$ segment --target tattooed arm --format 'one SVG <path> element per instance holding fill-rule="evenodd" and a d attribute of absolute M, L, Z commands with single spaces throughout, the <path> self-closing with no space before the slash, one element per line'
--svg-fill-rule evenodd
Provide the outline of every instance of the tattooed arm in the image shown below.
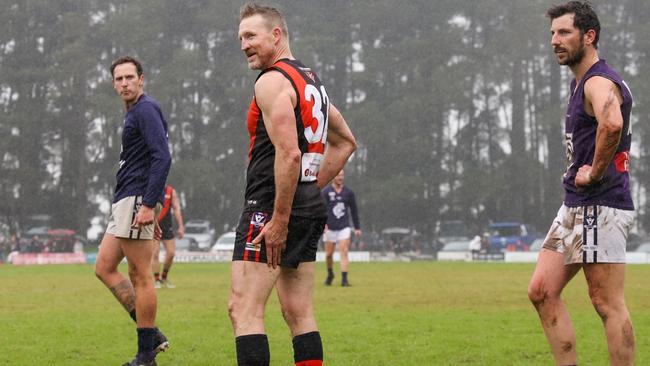
<path fill-rule="evenodd" d="M 598 123 L 594 158 L 591 165 L 585 165 L 579 169 L 575 182 L 577 186 L 587 186 L 599 181 L 605 173 L 615 154 L 621 137 L 621 133 L 623 126 L 623 119 L 620 107 L 623 100 L 620 89 L 609 79 L 599 76 L 593 76 L 585 82 L 585 100 L 586 112 L 591 115 L 595 116 Z"/>

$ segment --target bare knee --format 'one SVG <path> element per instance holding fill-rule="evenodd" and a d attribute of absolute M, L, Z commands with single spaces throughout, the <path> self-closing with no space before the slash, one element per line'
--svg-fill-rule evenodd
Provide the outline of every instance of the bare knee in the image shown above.
<path fill-rule="evenodd" d="M 548 303 L 548 302 L 559 298 L 559 294 L 549 291 L 543 282 L 531 282 L 528 288 L 528 295 L 529 299 L 534 306 L 538 309 L 542 307 Z"/>
<path fill-rule="evenodd" d="M 282 304 L 281 312 L 287 324 L 291 327 L 300 323 L 305 319 L 309 319 L 312 313 L 311 308 L 312 307 L 307 304 L 296 302 L 286 302 Z"/>
<path fill-rule="evenodd" d="M 175 256 L 175 250 L 171 250 L 166 253 L 166 260 L 173 260 L 173 259 Z"/>
<path fill-rule="evenodd" d="M 604 323 L 608 320 L 612 314 L 619 310 L 616 302 L 613 302 L 596 289 L 594 290 L 590 290 L 589 294 L 591 299 L 592 304 L 594 308 Z"/>
<path fill-rule="evenodd" d="M 97 278 L 103 282 L 105 282 L 108 277 L 112 274 L 118 271 L 116 267 L 107 265 L 104 261 L 98 261 L 95 266 L 95 274 Z"/>

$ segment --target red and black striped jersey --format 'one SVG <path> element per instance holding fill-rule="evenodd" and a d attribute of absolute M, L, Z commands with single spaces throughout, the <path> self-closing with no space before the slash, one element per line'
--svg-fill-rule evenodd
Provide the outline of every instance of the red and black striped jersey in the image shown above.
<path fill-rule="evenodd" d="M 315 183 L 326 146 L 329 108 L 330 104 L 325 88 L 313 71 L 297 60 L 282 59 L 260 73 L 257 79 L 268 71 L 278 71 L 289 80 L 295 91 L 297 103 L 294 109 L 299 148 L 301 152 L 301 168 L 300 175 L 296 177 L 298 183 L 292 206 L 292 215 L 311 217 L 326 217 L 326 206 Z M 247 182 L 245 197 L 247 207 L 272 211 L 275 197 L 274 170 L 275 149 L 267 133 L 263 118 L 254 96 L 247 115 L 247 124 L 250 140 L 248 159 Z"/>

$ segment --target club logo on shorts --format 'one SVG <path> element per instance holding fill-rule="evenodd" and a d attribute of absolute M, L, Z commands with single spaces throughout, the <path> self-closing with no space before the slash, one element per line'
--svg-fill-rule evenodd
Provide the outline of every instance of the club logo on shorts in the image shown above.
<path fill-rule="evenodd" d="M 265 223 L 268 216 L 268 214 L 263 212 L 255 212 L 251 217 L 251 223 L 254 227 L 259 228 L 263 227 Z"/>
<path fill-rule="evenodd" d="M 592 213 L 590 213 L 585 216 L 585 221 L 584 226 L 585 224 L 586 229 L 592 229 L 596 227 L 596 216 Z"/>

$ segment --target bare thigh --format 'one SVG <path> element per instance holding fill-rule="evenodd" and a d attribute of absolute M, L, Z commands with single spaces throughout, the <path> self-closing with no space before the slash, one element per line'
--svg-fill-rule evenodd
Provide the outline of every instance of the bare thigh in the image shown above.
<path fill-rule="evenodd" d="M 156 246 L 160 246 L 158 242 L 154 240 L 119 239 L 120 241 L 122 250 L 127 258 L 130 274 L 137 273 L 140 275 L 145 274 L 150 274 L 151 265 Z"/>
<path fill-rule="evenodd" d="M 120 240 L 111 234 L 105 234 L 99 247 L 99 251 L 97 256 L 95 268 L 98 274 L 117 271 L 117 267 L 124 257 L 124 253 L 122 250 Z"/>
<path fill-rule="evenodd" d="M 625 269 L 625 264 L 615 263 L 617 264 L 590 264 L 584 266 L 584 273 L 588 284 L 590 297 L 598 301 L 596 304 L 600 303 L 604 305 L 613 305 L 619 307 L 624 304 L 624 291 Z"/>
<path fill-rule="evenodd" d="M 540 252 L 535 270 L 531 279 L 528 292 L 532 295 L 531 298 L 538 297 L 543 301 L 548 296 L 559 296 L 561 292 L 568 282 L 574 277 L 581 267 L 580 265 L 564 265 L 564 254 L 553 251 L 543 248 Z"/>
<path fill-rule="evenodd" d="M 327 256 L 331 256 L 334 252 L 335 248 L 335 246 L 334 242 L 325 241 L 325 251 Z"/>
<path fill-rule="evenodd" d="M 289 268 L 282 268 L 276 286 L 278 295 L 282 308 L 283 314 L 294 336 L 317 330 L 313 310 L 313 295 L 315 264 L 314 262 L 304 262 L 299 265 L 297 269 Z"/>
<path fill-rule="evenodd" d="M 231 267 L 231 288 L 229 304 L 229 311 L 234 330 L 236 336 L 251 334 L 265 334 L 263 321 L 265 305 L 282 267 L 274 269 L 268 267 L 266 263 L 260 263 L 245 261 L 233 261 Z"/>

